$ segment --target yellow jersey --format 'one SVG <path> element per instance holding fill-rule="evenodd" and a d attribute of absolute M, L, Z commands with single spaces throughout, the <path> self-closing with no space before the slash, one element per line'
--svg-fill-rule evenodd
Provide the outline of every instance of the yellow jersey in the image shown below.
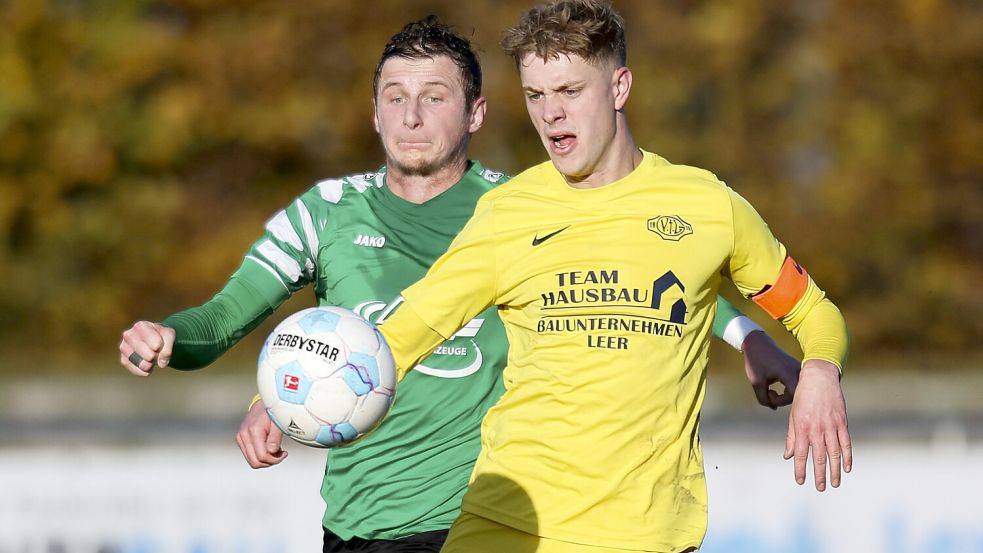
<path fill-rule="evenodd" d="M 807 357 L 825 359 L 841 366 L 846 350 L 846 331 L 839 314 L 747 202 L 706 170 L 672 164 L 646 151 L 640 164 L 626 177 L 597 189 L 572 189 L 549 161 L 534 167 L 482 196 L 471 220 L 423 279 L 404 291 L 405 305 L 380 328 L 392 347 L 401 374 L 488 305 L 497 305 L 511 344 L 504 376 L 506 392 L 483 420 L 481 449 L 462 510 L 541 537 L 578 543 L 627 549 L 674 551 L 701 544 L 706 527 L 707 498 L 698 431 L 716 294 L 724 276 L 795 332 Z"/>

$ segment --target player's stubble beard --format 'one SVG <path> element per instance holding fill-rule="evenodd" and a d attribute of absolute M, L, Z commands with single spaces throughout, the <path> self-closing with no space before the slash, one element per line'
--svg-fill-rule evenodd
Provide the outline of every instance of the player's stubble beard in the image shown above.
<path fill-rule="evenodd" d="M 404 176 L 425 177 L 429 177 L 449 166 L 459 159 L 466 156 L 467 147 L 470 139 L 470 135 L 466 135 L 466 137 L 453 149 L 438 158 L 430 160 L 424 160 L 414 164 L 405 164 L 395 159 L 389 159 L 387 164 Z"/>
<path fill-rule="evenodd" d="M 405 164 L 387 154 L 387 166 L 404 176 L 413 177 L 430 177 L 462 159 L 466 160 L 471 133 L 465 131 L 461 139 L 455 147 L 436 159 L 419 161 L 415 164 Z"/>

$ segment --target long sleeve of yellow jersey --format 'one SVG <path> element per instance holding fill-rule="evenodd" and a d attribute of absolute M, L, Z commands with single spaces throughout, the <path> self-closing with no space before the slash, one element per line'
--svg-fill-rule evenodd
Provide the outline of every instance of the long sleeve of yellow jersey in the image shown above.
<path fill-rule="evenodd" d="M 848 339 L 846 325 L 841 313 L 812 279 L 804 268 L 788 255 L 785 246 L 775 239 L 767 225 L 750 204 L 728 187 L 733 212 L 734 236 L 733 251 L 727 271 L 740 292 L 754 301 L 771 316 L 781 322 L 797 339 L 803 351 L 803 360 L 819 359 L 831 362 L 842 370 L 847 355 Z"/>
<path fill-rule="evenodd" d="M 474 215 L 452 242 L 447 252 L 436 261 L 422 279 L 402 292 L 406 301 L 379 329 L 392 349 L 398 370 L 397 377 L 400 381 L 407 373 L 438 346 L 479 313 L 496 302 L 495 257 L 491 204 L 479 201 Z"/>

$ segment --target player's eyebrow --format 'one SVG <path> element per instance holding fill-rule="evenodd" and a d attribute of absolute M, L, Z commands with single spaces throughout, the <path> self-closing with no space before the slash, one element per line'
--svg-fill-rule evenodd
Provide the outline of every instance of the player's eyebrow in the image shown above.
<path fill-rule="evenodd" d="M 585 82 L 582 80 L 575 80 L 573 81 L 569 81 L 565 82 L 559 86 L 552 89 L 556 91 L 561 91 L 573 88 L 580 88 L 584 86 Z"/>
<path fill-rule="evenodd" d="M 586 83 L 582 80 L 573 80 L 564 82 L 554 87 L 550 88 L 551 91 L 558 92 L 573 88 L 581 88 Z M 529 85 L 524 85 L 523 90 L 527 92 L 538 93 L 544 92 L 540 89 Z"/>
<path fill-rule="evenodd" d="M 451 90 L 452 86 L 443 80 L 429 80 L 423 82 L 424 87 L 433 87 L 435 86 Z M 405 81 L 391 81 L 384 83 L 380 90 L 381 92 L 393 87 L 405 86 Z"/>

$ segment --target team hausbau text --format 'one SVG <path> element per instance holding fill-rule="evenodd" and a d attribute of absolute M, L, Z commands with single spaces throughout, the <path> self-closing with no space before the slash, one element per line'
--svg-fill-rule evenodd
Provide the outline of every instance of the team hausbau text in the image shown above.
<path fill-rule="evenodd" d="M 557 288 L 541 293 L 543 314 L 536 326 L 538 333 L 586 333 L 587 347 L 629 350 L 630 337 L 623 334 L 639 334 L 681 338 L 687 306 L 682 298 L 683 285 L 671 270 L 653 280 L 649 288 L 622 286 L 618 269 L 562 272 L 555 274 Z M 622 335 L 611 335 L 604 332 L 609 332 Z"/>

